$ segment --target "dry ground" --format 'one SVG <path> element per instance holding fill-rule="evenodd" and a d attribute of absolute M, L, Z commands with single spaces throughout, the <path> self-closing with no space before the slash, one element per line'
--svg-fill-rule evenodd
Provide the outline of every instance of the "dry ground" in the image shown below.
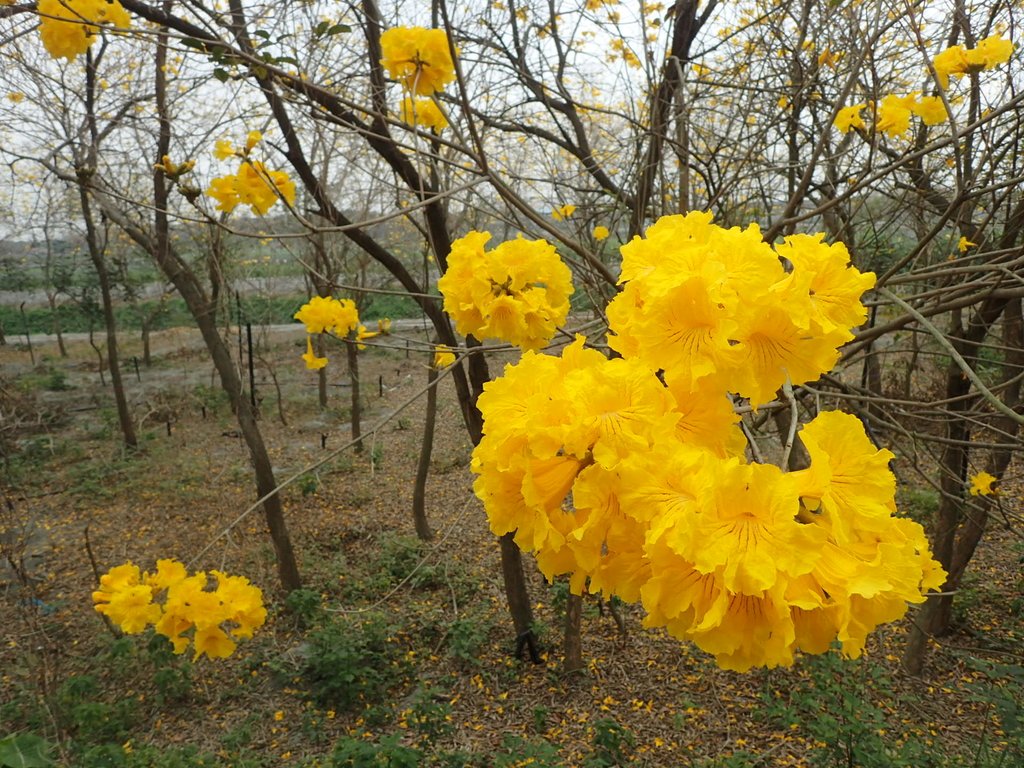
<path fill-rule="evenodd" d="M 99 681 L 97 701 L 133 701 L 129 730 L 111 733 L 124 750 L 189 744 L 218 756 L 221 766 L 306 765 L 345 735 L 372 741 L 387 733 L 408 734 L 411 727 L 404 714 L 417 686 L 451 707 L 451 731 L 440 742 L 443 747 L 499 757 L 506 734 L 555 745 L 565 766 L 596 759 L 592 741 L 611 720 L 626 730 L 619 741 L 631 765 L 859 765 L 867 762 L 826 762 L 844 739 L 864 740 L 869 730 L 894 754 L 908 741 L 964 765 L 1005 741 L 1005 719 L 971 687 L 985 678 L 970 659 L 1020 663 L 1019 575 L 1013 536 L 995 529 L 984 543 L 961 607 L 961 631 L 933 650 L 925 678 L 908 679 L 897 671 L 905 624 L 881 628 L 862 663 L 800 659 L 793 669 L 736 674 L 718 671 L 699 650 L 642 628 L 640 609 L 624 605 L 625 633 L 588 597 L 584 623 L 585 674 L 565 678 L 558 665 L 563 588 L 546 585 L 527 557 L 531 593 L 546 654 L 539 666 L 515 659 L 500 579 L 497 547 L 471 489 L 470 448 L 448 381 L 443 383 L 427 505 L 436 539 L 417 549 L 410 515 L 412 484 L 422 433 L 423 401 L 413 399 L 426 381 L 426 354 L 407 352 L 399 335 L 390 349 L 368 349 L 361 358 L 366 427 L 375 426 L 362 453 L 344 451 L 284 490 L 288 521 L 306 584 L 326 610 L 312 625 L 377 616 L 386 623 L 400 675 L 369 714 L 315 701 L 303 673 L 312 631 L 283 606 L 265 526 L 258 511 L 237 519 L 255 498 L 247 458 L 196 335 L 183 330 L 157 334 L 155 365 L 136 374 L 130 358 L 141 353 L 135 339 L 124 338 L 125 377 L 143 448 L 135 455 L 122 451 L 110 394 L 100 383 L 94 351 L 79 340 L 63 360 L 52 343 L 35 347 L 35 369 L 24 347 L 0 346 L 0 374 L 9 397 L 21 405 L 0 424 L 9 458 L 4 480 L 9 507 L 0 520 L 9 550 L 25 538 L 29 585 L 1 570 L 0 737 L 27 728 L 64 744 L 63 760 L 74 765 L 69 745 L 91 736 L 58 712 L 70 678 L 91 675 Z M 263 588 L 270 610 L 268 624 L 227 662 L 198 661 L 176 689 L 139 637 L 130 651 L 115 643 L 89 602 L 96 578 L 89 551 L 100 571 L 128 560 L 150 569 L 159 557 L 176 557 L 197 568 L 244 574 Z M 315 379 L 298 360 L 305 341 L 297 329 L 263 339 L 258 383 L 263 428 L 280 480 L 301 472 L 346 442 L 348 391 L 341 351 L 332 356 L 331 409 L 323 414 L 317 409 Z M 33 428 L 13 429 L 33 409 L 53 418 Z M 400 567 L 419 568 L 403 583 Z M 271 370 L 284 394 L 280 409 Z"/>

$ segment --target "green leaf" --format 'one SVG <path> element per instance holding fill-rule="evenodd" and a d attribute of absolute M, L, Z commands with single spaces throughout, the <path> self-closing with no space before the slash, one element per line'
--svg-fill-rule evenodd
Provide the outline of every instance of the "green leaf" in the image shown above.
<path fill-rule="evenodd" d="M 229 79 L 230 75 L 228 71 L 222 68 L 216 68 L 213 72 L 213 76 L 219 81 L 223 83 Z"/>
<path fill-rule="evenodd" d="M 351 32 L 351 27 L 344 24 L 332 24 L 327 21 L 322 21 L 315 26 L 313 30 L 314 36 L 318 38 L 327 37 L 342 33 L 346 33 Z"/>
<path fill-rule="evenodd" d="M 49 768 L 54 764 L 47 754 L 53 746 L 48 741 L 30 733 L 10 735 L 0 740 L 0 768 Z"/>

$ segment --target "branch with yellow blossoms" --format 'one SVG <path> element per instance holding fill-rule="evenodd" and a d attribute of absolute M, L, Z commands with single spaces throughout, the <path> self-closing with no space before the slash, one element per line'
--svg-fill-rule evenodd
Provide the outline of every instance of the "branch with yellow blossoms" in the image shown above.
<path fill-rule="evenodd" d="M 176 560 L 161 559 L 153 572 L 140 573 L 139 567 L 129 562 L 113 568 L 101 577 L 99 589 L 92 594 L 95 610 L 105 616 L 127 634 L 138 634 L 150 626 L 170 641 L 176 654 L 183 654 L 191 645 L 194 649 L 193 661 L 205 654 L 208 658 L 226 658 L 236 650 L 238 640 L 251 638 L 256 630 L 264 624 L 267 614 L 260 589 L 241 576 L 232 576 L 216 570 L 210 572 L 217 583 L 211 590 L 208 575 L 202 571 L 189 575 L 184 565 Z"/>
<path fill-rule="evenodd" d="M 776 465 L 749 462 L 735 404 L 742 398 L 755 410 L 772 400 L 780 386 L 807 384 L 829 371 L 867 313 L 859 297 L 874 285 L 874 275 L 855 269 L 843 244 L 826 244 L 822 235 L 794 235 L 773 246 L 765 243 L 758 227 L 720 229 L 707 212 L 664 217 L 622 249 L 621 291 L 607 308 L 608 345 L 622 357 L 610 360 L 579 337 L 557 355 L 536 353 L 553 335 L 551 320 L 572 290 L 556 280 L 555 249 L 535 243 L 537 260 L 502 258 L 506 250 L 525 249 L 527 241 L 515 240 L 486 252 L 487 234 L 471 233 L 453 246 L 449 273 L 438 284 L 461 333 L 503 338 L 527 351 L 486 387 L 478 403 L 484 418 L 484 438 L 473 453 L 474 490 L 484 504 L 494 534 L 514 533 L 518 546 L 532 552 L 547 579 L 566 574 L 575 595 L 588 590 L 643 603 L 646 627 L 660 627 L 714 655 L 719 666 L 736 670 L 792 664 L 796 652 L 822 653 L 838 640 L 846 656 L 857 657 L 874 627 L 899 618 L 946 577 L 931 556 L 922 526 L 895 515 L 895 479 L 889 468 L 892 452 L 874 447 L 855 415 L 823 411 L 798 433 L 812 460 L 808 469 L 788 473 Z"/>

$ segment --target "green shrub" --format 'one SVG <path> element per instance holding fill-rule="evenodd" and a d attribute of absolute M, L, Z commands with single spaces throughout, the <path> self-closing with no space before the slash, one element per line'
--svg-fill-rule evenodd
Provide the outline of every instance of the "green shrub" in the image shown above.
<path fill-rule="evenodd" d="M 503 739 L 500 754 L 495 755 L 493 764 L 494 768 L 517 768 L 524 765 L 528 765 L 532 768 L 563 768 L 563 764 L 559 759 L 557 747 L 545 741 L 531 741 L 512 734 L 507 734 Z"/>
<path fill-rule="evenodd" d="M 594 734 L 592 738 L 593 752 L 584 759 L 583 765 L 587 768 L 608 768 L 629 766 L 633 764 L 627 755 L 635 745 L 635 735 L 613 719 L 603 718 L 594 722 Z"/>
<path fill-rule="evenodd" d="M 482 663 L 480 651 L 487 640 L 493 625 L 489 619 L 471 614 L 453 621 L 448 628 L 447 641 L 448 653 L 462 665 L 469 668 L 479 667 Z"/>
<path fill-rule="evenodd" d="M 361 618 L 338 617 L 312 632 L 309 638 L 308 656 L 303 670 L 314 698 L 323 706 L 349 710 L 382 698 L 386 691 L 402 679 L 404 666 L 397 647 L 391 637 L 393 630 L 381 614 L 368 614 Z"/>

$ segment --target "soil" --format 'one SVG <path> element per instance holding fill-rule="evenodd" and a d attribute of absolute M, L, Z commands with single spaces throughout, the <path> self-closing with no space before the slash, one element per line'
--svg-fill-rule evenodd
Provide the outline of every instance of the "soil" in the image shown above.
<path fill-rule="evenodd" d="M 986 678 L 973 659 L 1020 664 L 1019 555 L 1012 532 L 997 525 L 984 540 L 958 608 L 958 632 L 932 647 L 925 677 L 909 678 L 898 670 L 907 621 L 880 628 L 869 644 L 866 661 L 823 667 L 802 656 L 793 668 L 737 674 L 719 670 L 698 649 L 642 627 L 642 609 L 621 605 L 623 630 L 595 596 L 587 596 L 583 622 L 584 673 L 566 676 L 559 665 L 564 587 L 547 585 L 527 555 L 525 563 L 544 653 L 540 665 L 517 659 L 502 588 L 498 548 L 471 488 L 470 447 L 449 380 L 442 380 L 427 499 L 434 540 L 416 548 L 411 512 L 412 484 L 421 443 L 428 350 L 423 333 L 403 329 L 361 353 L 364 448 L 347 451 L 349 388 L 342 349 L 329 354 L 329 410 L 318 409 L 316 376 L 301 364 L 306 339 L 298 327 L 257 334 L 256 391 L 264 432 L 280 482 L 295 478 L 282 492 L 304 582 L 330 618 L 384 616 L 408 672 L 386 695 L 398 715 L 419 685 L 452 707 L 445 748 L 497 755 L 507 734 L 555 745 L 565 765 L 582 765 L 609 720 L 625 729 L 622 747 L 635 765 L 805 765 L 830 745 L 808 722 L 808 712 L 842 713 L 841 701 L 812 698 L 857 689 L 884 719 L 877 729 L 896 746 L 913 738 L 937 754 L 970 756 L 985 742 L 1000 746 L 1002 723 L 973 687 Z M 102 696 L 134 700 L 136 719 L 126 747 L 192 745 L 231 766 L 244 753 L 258 760 L 245 765 L 291 765 L 327 752 L 345 735 L 370 741 L 389 731 L 406 736 L 401 716 L 371 724 L 365 711 L 341 711 L 313 699 L 302 672 L 311 630 L 283 605 L 266 526 L 257 509 L 247 454 L 196 333 L 182 329 L 153 335 L 154 364 L 134 366 L 142 344 L 123 338 L 124 378 L 142 447 L 135 453 L 122 449 L 110 389 L 102 384 L 96 354 L 85 341 L 73 340 L 65 360 L 52 342 L 36 342 L 34 367 L 24 346 L 0 346 L 0 381 L 4 395 L 0 439 L 7 465 L 0 545 L 19 562 L 0 571 L 1 673 L 0 736 L 29 727 L 54 741 L 75 738 L 57 714 L 32 716 L 57 699 L 68 678 L 87 673 L 101 677 Z M 193 568 L 243 574 L 264 589 L 270 620 L 227 661 L 195 661 L 187 689 L 169 697 L 143 665 L 97 673 L 95 659 L 107 657 L 114 639 L 90 604 L 98 573 L 129 560 L 146 569 L 165 556 L 178 558 Z M 379 577 L 407 549 L 421 578 Z M 772 708 L 781 702 L 801 708 L 799 722 L 788 722 Z M 1018 511 L 1016 497 L 1003 492 L 1008 516 Z M 856 723 L 835 725 L 837 740 Z"/>

